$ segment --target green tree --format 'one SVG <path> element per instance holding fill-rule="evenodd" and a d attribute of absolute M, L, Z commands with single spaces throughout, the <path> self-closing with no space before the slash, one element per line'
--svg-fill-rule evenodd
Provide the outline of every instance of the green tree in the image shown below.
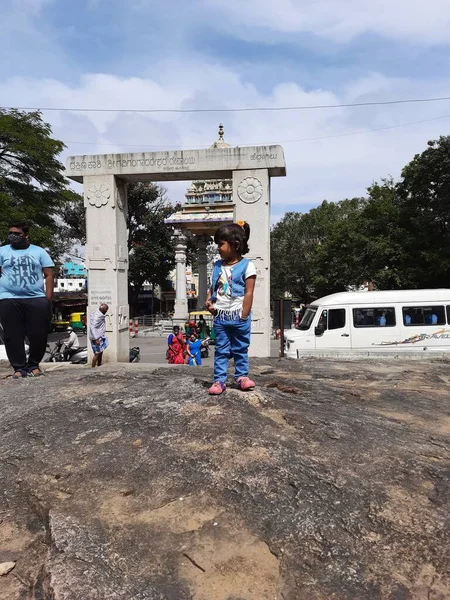
<path fill-rule="evenodd" d="M 412 160 L 402 171 L 402 179 L 397 187 L 397 196 L 405 235 L 404 240 L 405 254 L 403 268 L 407 271 L 411 287 L 427 288 L 448 287 L 450 276 L 450 136 L 443 136 L 436 140 L 428 142 L 428 148 Z"/>
<path fill-rule="evenodd" d="M 153 183 L 139 182 L 128 185 L 127 192 L 127 219 L 129 263 L 128 279 L 129 285 L 129 300 L 132 310 L 136 308 L 138 297 L 141 292 L 145 282 L 155 285 L 163 284 L 174 266 L 174 252 L 172 240 L 173 229 L 164 223 L 165 219 L 177 209 L 170 202 L 165 188 Z M 66 225 L 69 236 L 82 245 L 86 243 L 86 230 L 85 211 L 81 197 L 73 199 L 66 204 L 61 214 Z"/>
<path fill-rule="evenodd" d="M 273 227 L 271 234 L 272 298 L 281 297 L 287 291 L 296 298 L 309 302 L 311 297 L 339 290 L 342 286 L 342 280 L 348 276 L 342 269 L 342 264 L 329 252 L 339 231 L 342 238 L 344 230 L 349 227 L 352 216 L 360 210 L 360 199 L 354 199 L 336 203 L 324 202 L 318 207 L 305 214 L 292 212 L 286 214 L 284 218 Z"/>
<path fill-rule="evenodd" d="M 164 187 L 150 183 L 139 182 L 128 186 L 128 210 L 127 217 L 129 261 L 129 302 L 132 307 L 136 306 L 137 300 L 145 282 L 155 285 L 162 284 L 175 265 L 172 239 L 173 229 L 164 224 L 164 219 L 174 212 L 175 208 L 169 201 Z"/>
<path fill-rule="evenodd" d="M 401 182 L 395 183 L 391 177 L 368 187 L 368 197 L 342 201 L 334 204 L 326 202 L 306 214 L 289 213 L 272 229 L 272 289 L 274 298 L 287 291 L 307 302 L 310 295 L 320 296 L 358 286 L 366 280 L 372 281 L 377 289 L 420 288 L 447 287 L 450 276 L 450 135 L 428 143 L 428 148 L 403 168 Z"/>
<path fill-rule="evenodd" d="M 408 286 L 410 274 L 406 267 L 407 255 L 404 245 L 405 233 L 402 223 L 399 205 L 396 195 L 396 186 L 392 179 L 387 179 L 368 188 L 368 197 L 338 203 L 339 208 L 344 210 L 330 227 L 326 238 L 318 249 L 314 262 L 312 283 L 317 295 L 347 290 L 351 285 L 357 287 L 367 280 L 372 281 L 377 289 L 395 289 Z"/>
<path fill-rule="evenodd" d="M 75 196 L 67 187 L 67 181 L 63 174 L 64 168 L 57 158 L 65 146 L 62 142 L 52 138 L 51 126 L 44 122 L 39 111 L 27 112 L 0 109 L 0 239 L 5 239 L 9 223 L 14 220 L 27 221 L 32 228 L 32 236 L 33 242 L 49 248 L 56 259 L 69 244 L 59 217 L 60 209 Z"/>

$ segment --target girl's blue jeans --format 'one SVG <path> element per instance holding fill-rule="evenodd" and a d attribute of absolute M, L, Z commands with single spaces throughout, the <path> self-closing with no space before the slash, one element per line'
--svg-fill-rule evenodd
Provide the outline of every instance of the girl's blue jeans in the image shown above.
<path fill-rule="evenodd" d="M 233 357 L 235 366 L 235 380 L 242 376 L 248 376 L 249 369 L 248 350 L 250 342 L 251 324 L 251 316 L 246 320 L 227 321 L 218 319 L 214 319 L 214 325 L 215 337 L 214 380 L 224 383 L 226 382 L 229 359 Z"/>

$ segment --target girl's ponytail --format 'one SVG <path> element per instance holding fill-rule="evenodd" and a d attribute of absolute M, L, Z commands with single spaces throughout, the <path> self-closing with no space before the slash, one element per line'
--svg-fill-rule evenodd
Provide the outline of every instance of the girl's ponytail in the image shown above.
<path fill-rule="evenodd" d="M 250 235 L 250 228 L 249 224 L 245 221 L 244 220 L 240 220 L 236 223 L 241 229 L 242 227 L 243 238 L 241 244 L 241 248 L 242 252 L 240 253 L 245 254 L 249 252 L 249 250 L 248 242 Z"/>
<path fill-rule="evenodd" d="M 243 229 L 244 229 L 245 236 L 245 240 L 247 243 L 247 250 L 246 254 L 248 251 L 248 241 L 250 238 L 250 225 L 246 222 L 248 221 L 244 221 Z"/>

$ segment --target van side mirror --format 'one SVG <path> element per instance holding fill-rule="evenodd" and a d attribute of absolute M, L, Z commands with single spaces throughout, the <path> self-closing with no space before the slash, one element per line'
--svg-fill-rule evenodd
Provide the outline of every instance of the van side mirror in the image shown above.
<path fill-rule="evenodd" d="M 315 328 L 315 334 L 316 336 L 320 336 L 324 334 L 325 328 L 323 323 L 319 323 Z"/>

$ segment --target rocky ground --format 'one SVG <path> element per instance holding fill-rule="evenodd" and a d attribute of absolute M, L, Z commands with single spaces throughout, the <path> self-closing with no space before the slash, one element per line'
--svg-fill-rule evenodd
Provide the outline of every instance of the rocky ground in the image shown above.
<path fill-rule="evenodd" d="M 247 395 L 231 389 L 218 399 L 207 396 L 210 368 L 177 367 L 152 370 L 150 365 L 108 365 L 99 369 L 65 367 L 37 379 L 0 381 L 0 564 L 11 563 L 0 577 L 0 600 L 328 600 L 337 599 L 442 600 L 450 598 L 450 364 L 440 361 L 358 361 L 266 359 L 253 361 L 253 371 L 259 387 Z"/>

